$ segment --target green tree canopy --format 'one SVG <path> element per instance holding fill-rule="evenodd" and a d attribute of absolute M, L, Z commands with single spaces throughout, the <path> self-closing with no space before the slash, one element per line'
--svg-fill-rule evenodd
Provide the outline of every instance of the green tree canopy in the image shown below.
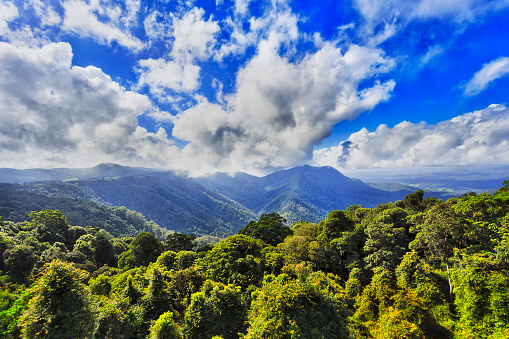
<path fill-rule="evenodd" d="M 219 335 L 223 338 L 228 339 L 235 339 L 239 337 L 239 333 L 244 333 L 246 329 L 247 313 L 247 308 L 244 301 L 239 287 L 213 282 L 209 280 L 204 285 L 201 292 L 196 293 L 191 296 L 191 303 L 187 309 L 184 324 L 184 333 L 186 338 L 193 339 L 208 339 L 215 335 Z"/>
<path fill-rule="evenodd" d="M 29 290 L 32 296 L 27 308 L 20 319 L 21 330 L 23 338 L 50 338 L 54 339 L 75 338 L 90 338 L 95 325 L 93 314 L 93 309 L 87 288 L 81 281 L 88 275 L 85 271 L 74 268 L 71 264 L 56 260 L 46 266 L 45 271 Z"/>
<path fill-rule="evenodd" d="M 170 250 L 175 252 L 184 251 L 192 251 L 195 246 L 196 241 L 196 236 L 193 234 L 189 235 L 181 233 L 176 232 L 168 235 L 165 242 L 165 246 L 166 250 Z"/>
<path fill-rule="evenodd" d="M 254 238 L 245 235 L 240 234 L 231 236 L 217 244 L 213 249 L 207 252 L 201 263 L 207 270 L 207 277 L 215 281 L 227 284 L 235 284 L 239 286 L 246 287 L 252 284 L 257 285 L 260 283 L 263 276 L 263 265 L 261 261 L 261 246 Z"/>
<path fill-rule="evenodd" d="M 173 319 L 173 313 L 169 311 L 162 314 L 154 323 L 151 327 L 148 339 L 182 339 L 182 334 L 179 328 L 175 323 Z"/>
<path fill-rule="evenodd" d="M 28 215 L 32 219 L 31 223 L 35 229 L 34 230 L 34 236 L 41 242 L 48 242 L 52 244 L 57 241 L 61 242 L 70 247 L 74 241 L 70 227 L 66 216 L 58 210 L 51 210 L 47 209 L 39 212 L 32 212 Z"/>
<path fill-rule="evenodd" d="M 256 239 L 259 239 L 268 244 L 275 246 L 283 241 L 285 238 L 293 233 L 289 227 L 285 226 L 286 220 L 277 213 L 273 213 L 269 214 L 264 214 L 260 217 L 258 222 L 251 221 L 237 233 L 244 234 Z"/>
<path fill-rule="evenodd" d="M 347 327 L 347 320 L 349 313 L 346 308 L 346 303 L 344 299 L 344 291 L 332 275 L 327 276 L 321 272 L 309 275 L 305 281 L 292 280 L 286 275 L 280 275 L 276 278 L 267 280 L 253 301 L 249 315 L 249 328 L 246 338 L 338 338 L 349 338 Z"/>
<path fill-rule="evenodd" d="M 121 254 L 118 264 L 120 268 L 134 268 L 140 266 L 148 266 L 149 263 L 156 261 L 159 256 L 163 251 L 162 243 L 151 233 L 142 232 L 136 236 L 129 246 L 129 250 Z"/>

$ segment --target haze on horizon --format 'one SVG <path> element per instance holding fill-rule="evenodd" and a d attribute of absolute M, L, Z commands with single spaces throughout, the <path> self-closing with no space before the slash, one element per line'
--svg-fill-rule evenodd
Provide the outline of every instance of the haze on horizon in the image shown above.
<path fill-rule="evenodd" d="M 257 173 L 304 164 L 334 167 L 342 171 L 365 169 L 509 165 L 509 38 L 509 1 L 359 0 L 317 3 L 310 1 L 183 1 L 30 0 L 25 2 L 0 1 L 0 167 L 21 168 L 91 167 L 104 162 L 135 166 L 186 171 L 195 176 L 220 171 Z"/>

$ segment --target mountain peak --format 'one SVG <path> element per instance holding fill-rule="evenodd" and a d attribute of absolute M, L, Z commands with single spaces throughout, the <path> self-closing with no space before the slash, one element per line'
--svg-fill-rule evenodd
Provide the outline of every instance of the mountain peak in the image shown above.
<path fill-rule="evenodd" d="M 342 177 L 346 177 L 336 169 L 330 166 L 324 166 L 320 167 L 312 166 L 307 164 L 301 166 L 290 168 L 285 170 L 279 171 L 272 173 L 285 173 L 285 175 L 314 175 L 312 176 L 321 175 L 325 175 L 330 176 L 332 175 Z"/>

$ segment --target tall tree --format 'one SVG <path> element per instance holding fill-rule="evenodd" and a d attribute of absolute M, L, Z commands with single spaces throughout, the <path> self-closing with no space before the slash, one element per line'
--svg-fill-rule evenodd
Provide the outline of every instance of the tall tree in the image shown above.
<path fill-rule="evenodd" d="M 201 262 L 203 267 L 207 268 L 207 277 L 212 280 L 226 284 L 235 284 L 242 287 L 247 287 L 250 285 L 258 285 L 261 281 L 263 277 L 263 265 L 261 261 L 261 245 L 254 239 L 245 235 L 238 234 L 238 235 L 231 236 L 217 244 L 212 250 L 208 251 L 206 255 Z"/>
<path fill-rule="evenodd" d="M 327 276 L 321 272 L 311 274 L 304 280 L 292 280 L 287 276 L 283 274 L 267 280 L 253 301 L 249 315 L 249 328 L 246 338 L 335 338 L 349 338 L 347 327 L 347 318 L 349 314 L 346 308 L 346 303 L 344 299 L 344 291 L 332 275 Z"/>
<path fill-rule="evenodd" d="M 256 239 L 259 239 L 268 244 L 275 246 L 283 241 L 288 236 L 292 234 L 292 230 L 287 226 L 285 226 L 286 220 L 277 213 L 273 213 L 269 214 L 264 214 L 260 217 L 258 222 L 251 221 L 237 233 L 244 234 Z"/>
<path fill-rule="evenodd" d="M 192 295 L 190 304 L 186 311 L 183 330 L 186 338 L 193 339 L 207 339 L 219 334 L 222 338 L 229 339 L 235 339 L 239 337 L 239 333 L 244 333 L 246 329 L 247 313 L 247 308 L 244 301 L 239 287 L 213 282 L 209 280 L 204 285 L 201 292 L 195 293 Z"/>
<path fill-rule="evenodd" d="M 181 233 L 176 232 L 168 235 L 165 242 L 165 246 L 166 250 L 170 250 L 175 252 L 184 251 L 192 251 L 195 245 L 196 236 L 193 234 L 189 235 Z"/>
<path fill-rule="evenodd" d="M 95 325 L 94 320 L 93 309 L 86 286 L 81 282 L 88 274 L 81 270 L 74 268 L 71 264 L 56 260 L 46 266 L 44 273 L 33 285 L 30 289 L 32 296 L 27 308 L 20 319 L 20 325 L 23 338 L 87 338 L 91 337 Z"/>
<path fill-rule="evenodd" d="M 182 334 L 180 330 L 173 320 L 173 313 L 169 311 L 162 314 L 154 323 L 151 327 L 148 339 L 182 339 Z"/>
<path fill-rule="evenodd" d="M 120 256 L 118 264 L 120 268 L 128 267 L 129 268 L 134 268 L 140 266 L 148 266 L 149 263 L 156 261 L 159 256 L 163 251 L 162 244 L 152 233 L 142 232 L 136 236 L 129 246 L 129 250 L 125 252 Z"/>
<path fill-rule="evenodd" d="M 64 243 L 70 248 L 75 239 L 70 231 L 70 226 L 65 215 L 58 210 L 48 210 L 50 209 L 37 212 L 32 212 L 28 215 L 32 219 L 31 224 L 35 227 L 34 236 L 41 242 L 48 242 L 52 244 L 57 241 Z"/>
<path fill-rule="evenodd" d="M 455 248 L 461 248 L 466 246 L 463 235 L 465 234 L 461 223 L 457 215 L 449 203 L 440 203 L 431 207 L 427 214 L 423 225 L 418 226 L 419 232 L 414 241 L 410 244 L 410 248 L 419 251 L 424 251 L 425 253 L 432 262 L 441 264 L 445 266 L 449 283 L 449 293 L 452 299 L 452 286 L 450 268 L 450 259 L 452 256 Z"/>

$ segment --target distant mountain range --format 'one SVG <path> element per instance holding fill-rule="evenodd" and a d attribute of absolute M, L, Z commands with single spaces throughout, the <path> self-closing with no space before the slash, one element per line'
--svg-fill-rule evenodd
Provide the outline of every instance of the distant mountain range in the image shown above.
<path fill-rule="evenodd" d="M 509 166 L 504 165 L 482 166 L 435 167 L 424 167 L 426 168 L 413 167 L 401 169 L 379 169 L 359 170 L 348 172 L 348 175 L 354 176 L 366 182 L 376 182 L 376 185 L 391 185 L 396 182 L 404 185 L 423 189 L 423 190 L 448 192 L 451 194 L 458 195 L 473 191 L 477 193 L 490 191 L 498 188 L 502 186 L 502 181 L 509 179 Z"/>
<path fill-rule="evenodd" d="M 143 168 L 138 168 L 118 165 L 118 164 L 103 163 L 91 168 L 65 168 L 43 169 L 26 169 L 22 170 L 9 168 L 0 168 L 0 183 L 23 183 L 49 181 L 80 180 L 109 177 L 119 177 L 140 175 L 145 173 L 154 172 L 154 170 Z"/>
<path fill-rule="evenodd" d="M 241 228 L 264 213 L 278 212 L 290 222 L 305 221 L 318 222 L 324 219 L 330 211 L 360 204 L 366 207 L 374 207 L 379 204 L 402 199 L 417 188 L 393 183 L 367 184 L 360 180 L 348 178 L 331 167 L 319 167 L 303 166 L 275 172 L 262 178 L 243 173 L 239 173 L 232 176 L 222 173 L 202 178 L 192 178 L 171 172 L 164 172 L 141 168 L 134 168 L 111 164 L 103 164 L 89 169 L 20 170 L 0 169 L 0 182 L 15 183 L 10 190 L 24 191 L 53 198 L 76 199 L 114 206 L 123 206 L 141 213 L 149 220 L 153 220 L 162 227 L 179 232 L 223 236 L 237 232 Z M 441 192 L 426 192 L 439 199 L 451 197 Z"/>

